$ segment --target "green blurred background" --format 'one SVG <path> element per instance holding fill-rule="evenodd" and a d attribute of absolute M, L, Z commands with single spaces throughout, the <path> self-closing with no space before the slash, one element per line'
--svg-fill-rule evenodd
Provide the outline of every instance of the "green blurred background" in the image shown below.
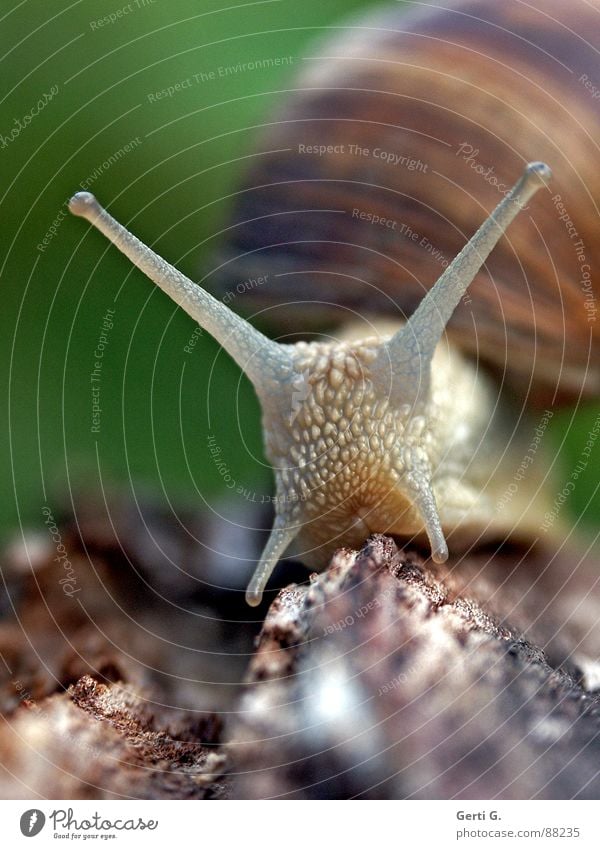
<path fill-rule="evenodd" d="M 303 56 L 311 56 L 311 40 L 352 13 L 378 4 L 359 0 L 271 0 L 227 5 L 209 0 L 64 1 L 30 0 L 2 5 L 2 97 L 0 123 L 2 175 L 2 372 L 4 449 L 1 456 L 2 503 L 0 529 L 4 534 L 19 524 L 40 526 L 42 505 L 78 491 L 101 497 L 103 487 L 117 483 L 179 505 L 197 505 L 227 493 L 206 448 L 207 436 L 213 433 L 224 450 L 232 478 L 260 496 L 271 492 L 271 475 L 263 460 L 258 406 L 249 383 L 205 334 L 189 354 L 185 352 L 194 324 L 84 222 L 65 215 L 65 201 L 91 175 L 97 174 L 88 187 L 130 227 L 189 275 L 200 280 L 220 237 L 245 157 L 251 153 L 259 126 L 290 84 Z M 589 407 L 554 418 L 551 436 L 565 468 L 577 461 L 582 437 L 593 424 L 598 411 Z M 266 57 L 293 56 L 294 63 L 201 81 L 161 99 L 149 96 L 198 74 Z M 591 463 L 569 501 L 569 509 L 593 527 L 598 527 L 597 464 Z M 107 333 L 100 382 L 100 433 L 92 433 L 91 377 L 105 313 L 114 308 L 114 327 Z M 11 132 L 44 94 L 56 91 L 47 105 L 16 134 Z M 55 221 L 55 231 L 42 251 L 38 247 Z M 117 20 L 98 23 L 113 13 Z"/>

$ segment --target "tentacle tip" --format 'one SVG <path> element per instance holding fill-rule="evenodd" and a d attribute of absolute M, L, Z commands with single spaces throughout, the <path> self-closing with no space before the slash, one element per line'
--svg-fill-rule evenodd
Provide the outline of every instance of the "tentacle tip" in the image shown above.
<path fill-rule="evenodd" d="M 435 563 L 441 564 L 447 561 L 449 554 L 447 545 L 445 544 L 439 544 L 432 552 L 432 558 Z"/>
<path fill-rule="evenodd" d="M 249 588 L 246 592 L 245 597 L 246 603 L 251 607 L 255 607 L 259 606 L 262 600 L 262 592 L 254 590 Z"/>
<path fill-rule="evenodd" d="M 542 185 L 546 185 L 552 179 L 552 172 L 550 168 L 546 163 L 539 161 L 531 162 L 526 166 L 525 172 L 528 178 L 534 178 Z"/>
<path fill-rule="evenodd" d="M 68 206 L 71 213 L 77 216 L 86 218 L 98 212 L 100 208 L 98 202 L 93 194 L 89 192 L 83 191 L 75 194 L 71 197 Z"/>

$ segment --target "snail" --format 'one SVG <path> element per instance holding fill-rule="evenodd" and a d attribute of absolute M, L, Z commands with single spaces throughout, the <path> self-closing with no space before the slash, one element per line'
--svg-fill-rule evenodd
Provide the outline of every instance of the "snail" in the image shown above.
<path fill-rule="evenodd" d="M 593 222 L 576 215 L 571 176 L 591 208 L 598 179 L 587 136 L 568 158 L 546 132 L 556 120 L 545 115 L 523 145 L 537 139 L 558 173 L 542 204 L 528 206 L 537 190 L 550 184 L 550 168 L 541 161 L 530 162 L 512 189 L 503 179 L 523 157 L 512 144 L 508 163 L 497 164 L 494 182 L 465 162 L 464 150 L 485 151 L 491 161 L 500 142 L 492 117 L 485 129 L 468 116 L 474 132 L 495 137 L 495 144 L 476 146 L 472 132 L 453 146 L 434 125 L 441 108 L 419 91 L 427 79 L 448 77 L 441 88 L 465 85 L 449 73 L 454 58 L 441 52 L 424 75 L 411 35 L 442 31 L 455 47 L 472 35 L 473 20 L 504 20 L 503 4 L 469 2 L 403 19 L 402 32 L 394 30 L 394 14 L 365 35 L 360 27 L 337 46 L 335 60 L 316 64 L 277 124 L 274 158 L 252 172 L 238 208 L 241 219 L 221 274 L 264 272 L 301 279 L 290 290 L 318 288 L 324 276 L 336 276 L 348 286 L 336 291 L 362 313 L 360 282 L 370 298 L 368 313 L 386 312 L 394 321 L 342 332 L 327 341 L 275 342 L 153 252 L 105 211 L 91 194 L 79 191 L 70 201 L 71 212 L 88 220 L 225 348 L 252 382 L 262 407 L 265 450 L 276 476 L 276 520 L 245 597 L 255 607 L 277 562 L 294 542 L 304 563 L 320 570 L 341 545 L 360 545 L 371 533 L 391 533 L 404 538 L 427 538 L 434 562 L 447 560 L 449 538 L 456 547 L 491 538 L 534 537 L 540 522 L 539 479 L 532 474 L 528 490 L 511 499 L 503 510 L 494 509 L 512 475 L 522 448 L 519 436 L 507 441 L 515 414 L 495 382 L 500 368 L 501 382 L 528 404 L 553 403 L 597 392 L 599 377 L 593 357 L 592 312 L 583 265 L 593 269 Z M 455 242 L 482 221 L 481 208 L 494 196 L 501 198 L 487 219 L 432 281 L 433 246 Z M 539 60 L 539 46 L 523 36 L 518 71 L 504 67 L 506 73 L 523 75 L 527 60 Z M 408 129 L 393 111 L 402 98 L 412 99 L 414 127 Z M 520 210 L 528 209 L 526 226 L 510 234 L 514 253 L 501 236 Z M 499 241 L 499 272 L 491 285 L 485 261 Z M 400 78 L 400 64 L 412 94 L 395 95 L 389 77 Z M 499 101 L 503 81 L 491 77 L 482 95 Z M 584 120 L 584 100 L 571 105 L 577 121 Z M 520 14 L 523 33 L 533 12 L 529 6 Z M 459 223 L 454 223 L 449 207 L 459 198 Z M 424 142 L 414 157 L 405 140 Z M 373 118 L 372 102 L 380 102 L 383 115 Z M 449 132 L 460 139 L 448 108 Z M 418 239 L 404 237 L 410 220 Z M 399 167 L 386 182 L 379 171 Z M 429 175 L 419 195 L 417 176 Z M 470 92 L 480 92 L 479 83 L 468 82 Z M 555 59 L 564 68 L 560 44 Z M 333 186 L 335 204 L 324 191 Z"/>
<path fill-rule="evenodd" d="M 341 543 L 359 543 L 373 532 L 390 532 L 410 537 L 425 529 L 435 562 L 444 562 L 449 555 L 443 528 L 491 530 L 485 507 L 492 495 L 502 494 L 494 478 L 499 456 L 485 436 L 493 415 L 496 396 L 471 363 L 438 345 L 448 320 L 475 275 L 510 222 L 551 175 L 544 163 L 530 163 L 519 181 L 436 282 L 411 318 L 393 334 L 351 341 L 279 343 L 270 340 L 226 306 L 192 282 L 136 238 L 103 209 L 90 192 L 75 193 L 69 204 L 70 212 L 87 219 L 226 349 L 252 382 L 262 406 L 266 454 L 275 468 L 277 513 L 271 534 L 247 591 L 248 604 L 257 605 L 275 564 L 297 537 L 307 564 L 322 567 Z M 514 500 L 512 509 L 499 514 L 503 531 L 527 525 L 529 518 L 521 503 Z"/>

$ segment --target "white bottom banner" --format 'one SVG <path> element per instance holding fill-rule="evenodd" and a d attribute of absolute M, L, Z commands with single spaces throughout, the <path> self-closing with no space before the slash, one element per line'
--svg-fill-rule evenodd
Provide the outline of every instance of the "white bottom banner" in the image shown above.
<path fill-rule="evenodd" d="M 119 846 L 165 846 L 167 840 L 186 846 L 225 843 L 228 847 L 237 843 L 245 849 L 264 849 L 266 834 L 277 835 L 283 849 L 306 849 L 307 842 L 323 848 L 328 838 L 347 849 L 364 849 L 378 840 L 406 845 L 408 841 L 440 847 L 453 845 L 477 847 L 493 846 L 530 847 L 535 845 L 597 849 L 600 844 L 598 818 L 600 803 L 593 801 L 570 802 L 556 801 L 451 802 L 443 801 L 224 801 L 220 802 L 148 801 L 0 801 L 2 845 L 12 847 L 34 840 L 28 845 L 43 846 L 60 841 L 97 842 L 118 841 Z"/>

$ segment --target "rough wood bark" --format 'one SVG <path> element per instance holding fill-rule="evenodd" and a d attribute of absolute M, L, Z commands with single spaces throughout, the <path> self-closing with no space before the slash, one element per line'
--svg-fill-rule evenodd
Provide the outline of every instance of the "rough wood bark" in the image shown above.
<path fill-rule="evenodd" d="M 402 552 L 391 538 L 376 536 L 359 552 L 339 550 L 329 569 L 304 586 L 290 584 L 272 603 L 254 651 L 253 641 L 258 625 L 243 603 L 244 574 L 238 590 L 216 587 L 214 564 L 172 527 L 171 517 L 144 508 L 144 522 L 125 507 L 113 511 L 119 523 L 100 519 L 97 511 L 58 523 L 79 592 L 69 597 L 63 590 L 53 547 L 37 538 L 28 539 L 29 561 L 15 548 L 5 550 L 2 565 L 4 589 L 0 602 L 0 797 L 95 798 L 335 797 L 420 798 L 597 798 L 600 793 L 600 626 L 597 564 L 573 554 L 541 547 L 478 550 L 432 570 L 417 552 Z M 282 563 L 275 577 L 288 584 L 294 574 Z M 250 537 L 239 544 L 251 551 Z"/>
<path fill-rule="evenodd" d="M 390 538 L 376 537 L 360 552 L 338 552 L 329 570 L 309 586 L 285 589 L 272 606 L 264 626 L 230 746 L 237 772 L 234 794 L 245 797 L 340 798 L 597 798 L 600 791 L 600 699 L 591 690 L 600 685 L 595 664 L 581 652 L 598 637 L 597 617 L 583 611 L 586 595 L 584 573 L 569 576 L 569 558 L 554 558 L 553 569 L 544 571 L 549 552 L 541 550 L 524 555 L 516 550 L 482 553 L 431 572 L 417 555 L 401 553 Z M 538 635 L 538 646 L 523 634 Z"/>

